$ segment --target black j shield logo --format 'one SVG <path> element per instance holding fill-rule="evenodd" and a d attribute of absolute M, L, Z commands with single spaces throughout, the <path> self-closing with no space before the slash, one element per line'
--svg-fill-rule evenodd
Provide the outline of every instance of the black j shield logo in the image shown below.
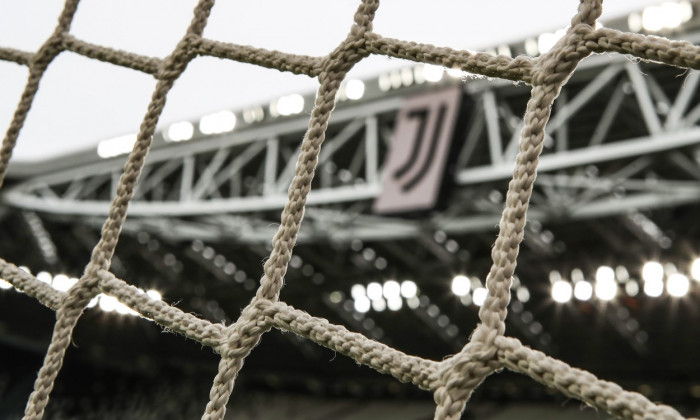
<path fill-rule="evenodd" d="M 383 169 L 382 192 L 374 204 L 374 212 L 382 214 L 397 213 L 430 209 L 435 206 L 443 180 L 450 148 L 458 115 L 462 89 L 458 86 L 409 98 L 398 116 L 389 152 Z"/>

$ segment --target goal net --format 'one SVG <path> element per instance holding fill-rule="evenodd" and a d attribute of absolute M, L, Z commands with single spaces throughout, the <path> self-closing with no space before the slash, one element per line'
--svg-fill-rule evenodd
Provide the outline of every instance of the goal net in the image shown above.
<path fill-rule="evenodd" d="M 625 419 L 683 419 L 673 407 L 653 403 L 639 393 L 630 392 L 525 346 L 505 333 L 505 323 L 519 247 L 523 239 L 528 206 L 545 137 L 545 129 L 553 103 L 581 60 L 592 53 L 620 53 L 684 68 L 700 68 L 700 49 L 690 43 L 596 27 L 596 20 L 602 12 L 602 0 L 582 0 L 565 34 L 549 52 L 537 57 L 496 55 L 456 50 L 383 37 L 373 31 L 372 21 L 379 6 L 378 0 L 361 0 L 348 35 L 334 50 L 322 57 L 303 56 L 210 40 L 202 36 L 215 0 L 200 0 L 193 11 L 192 21 L 174 50 L 163 60 L 95 45 L 72 36 L 69 29 L 80 0 L 67 0 L 54 32 L 35 53 L 0 47 L 0 59 L 29 67 L 29 77 L 0 149 L 0 187 L 5 177 L 11 155 L 46 70 L 61 52 L 67 51 L 155 76 L 157 83 L 117 187 L 101 236 L 79 281 L 66 292 L 58 291 L 7 261 L 0 259 L 0 277 L 57 312 L 52 338 L 25 409 L 25 420 L 42 418 L 75 328 L 87 304 L 100 293 L 112 296 L 146 318 L 215 350 L 221 358 L 206 407 L 202 407 L 204 419 L 223 419 L 239 370 L 264 333 L 273 328 L 292 332 L 338 352 L 380 372 L 433 393 L 436 406 L 435 419 L 459 419 L 472 393 L 489 375 L 506 367 L 596 408 Z M 515 165 L 492 254 L 493 263 L 486 282 L 488 294 L 468 343 L 456 354 L 439 362 L 412 356 L 292 307 L 279 297 L 300 227 L 319 156 L 340 86 L 353 66 L 372 54 L 400 58 L 528 84 L 532 87 Z M 231 325 L 214 324 L 152 298 L 110 272 L 111 260 L 170 89 L 194 58 L 207 55 L 316 78 L 319 87 L 279 225 L 256 295 Z"/>

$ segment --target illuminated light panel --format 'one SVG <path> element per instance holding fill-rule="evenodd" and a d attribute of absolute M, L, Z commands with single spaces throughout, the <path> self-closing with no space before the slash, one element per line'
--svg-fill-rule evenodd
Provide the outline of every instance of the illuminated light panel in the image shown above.
<path fill-rule="evenodd" d="M 365 85 L 363 81 L 354 79 L 348 81 L 345 87 L 345 93 L 348 99 L 353 100 L 357 100 L 363 97 L 365 90 Z"/>
<path fill-rule="evenodd" d="M 423 76 L 426 81 L 431 82 L 439 82 L 443 77 L 444 71 L 443 67 L 430 64 L 425 64 L 423 67 Z"/>
<path fill-rule="evenodd" d="M 356 300 L 366 296 L 366 290 L 363 284 L 356 284 L 351 287 L 351 296 Z"/>
<path fill-rule="evenodd" d="M 36 278 L 40 281 L 45 283 L 49 285 L 51 285 L 53 278 L 53 277 L 50 273 L 43 271 L 42 271 L 37 274 Z"/>
<path fill-rule="evenodd" d="M 146 293 L 150 298 L 154 300 L 160 301 L 162 300 L 162 296 L 160 292 L 159 292 L 155 290 L 151 289 L 147 291 L 146 292 Z"/>
<path fill-rule="evenodd" d="M 554 270 L 549 273 L 549 279 L 552 284 L 562 280 L 561 274 L 558 271 Z"/>
<path fill-rule="evenodd" d="M 372 300 L 371 304 L 372 308 L 372 309 L 378 312 L 381 312 L 385 310 L 387 306 L 386 301 L 382 298 L 378 298 L 380 299 Z"/>
<path fill-rule="evenodd" d="M 115 311 L 120 314 L 123 315 L 134 315 L 134 316 L 138 315 L 138 313 L 122 303 L 118 301 L 115 307 Z"/>
<path fill-rule="evenodd" d="M 596 275 L 595 294 L 601 300 L 608 301 L 614 299 L 617 294 L 617 284 L 615 280 L 615 274 L 613 268 L 606 266 L 602 266 L 597 269 Z"/>
<path fill-rule="evenodd" d="M 399 283 L 393 280 L 388 280 L 390 281 L 385 282 L 383 286 L 383 295 L 385 299 L 389 300 L 396 299 L 400 299 L 401 287 Z"/>
<path fill-rule="evenodd" d="M 55 289 L 59 291 L 64 292 L 68 291 L 74 284 L 78 282 L 78 278 L 70 278 L 63 274 L 59 274 L 53 277 L 52 286 Z"/>
<path fill-rule="evenodd" d="M 642 22 L 642 16 L 638 13 L 634 12 L 636 13 L 631 13 L 628 17 L 628 25 L 629 29 L 633 32 L 637 32 L 641 31 L 643 27 Z"/>
<path fill-rule="evenodd" d="M 537 49 L 540 54 L 543 54 L 549 51 L 565 34 L 565 29 L 560 29 L 553 33 L 544 33 L 539 36 L 537 40 Z"/>
<path fill-rule="evenodd" d="M 474 290 L 472 299 L 474 304 L 478 306 L 482 306 L 484 303 L 486 299 L 488 293 L 486 288 L 480 287 Z"/>
<path fill-rule="evenodd" d="M 458 275 L 453 278 L 452 282 L 451 287 L 452 292 L 457 296 L 463 296 L 468 294 L 471 288 L 470 281 L 466 276 Z"/>
<path fill-rule="evenodd" d="M 530 298 L 530 294 L 528 289 L 524 286 L 520 286 L 516 291 L 516 296 L 519 301 L 524 303 L 528 302 Z"/>
<path fill-rule="evenodd" d="M 527 54 L 528 55 L 533 56 L 537 56 L 539 51 L 538 48 L 538 41 L 533 38 L 529 38 L 525 40 L 524 47 Z"/>
<path fill-rule="evenodd" d="M 666 286 L 668 292 L 671 296 L 678 297 L 682 297 L 686 296 L 689 290 L 690 284 L 688 277 L 684 275 L 679 273 L 675 273 L 668 277 Z"/>
<path fill-rule="evenodd" d="M 194 127 L 190 122 L 186 121 L 182 121 L 169 125 L 167 132 L 166 140 L 173 142 L 177 142 L 186 141 L 190 140 L 193 136 L 194 132 Z"/>
<path fill-rule="evenodd" d="M 685 0 L 680 2 L 666 2 L 660 5 L 646 7 L 643 11 L 641 17 L 641 24 L 644 29 L 651 32 L 657 32 L 666 29 L 672 29 L 677 27 L 686 22 L 692 18 L 692 5 Z"/>
<path fill-rule="evenodd" d="M 449 68 L 451 69 L 447 69 L 446 71 L 449 76 L 453 78 L 458 79 L 464 76 L 464 72 L 459 68 Z"/>
<path fill-rule="evenodd" d="M 559 303 L 565 303 L 570 301 L 572 297 L 572 292 L 573 292 L 571 284 L 567 281 L 561 280 L 557 280 L 552 286 L 551 293 L 553 300 Z"/>
<path fill-rule="evenodd" d="M 99 305 L 100 309 L 106 312 L 112 312 L 116 310 L 117 306 L 119 303 L 117 299 L 111 296 L 105 295 L 101 295 L 99 301 Z"/>
<path fill-rule="evenodd" d="M 207 135 L 224 133 L 234 130 L 236 123 L 236 117 L 234 113 L 230 111 L 222 111 L 204 116 L 200 119 L 199 125 L 199 129 L 202 133 Z"/>
<path fill-rule="evenodd" d="M 401 87 L 402 85 L 402 79 L 401 72 L 397 70 L 398 71 L 392 71 L 389 76 L 390 78 L 391 86 L 393 89 L 397 89 Z"/>
<path fill-rule="evenodd" d="M 375 300 L 381 299 L 383 295 L 383 290 L 382 285 L 376 282 L 371 282 L 373 283 L 369 283 L 366 289 L 367 295 L 368 298 L 374 301 Z"/>
<path fill-rule="evenodd" d="M 409 68 L 403 68 L 401 71 L 402 84 L 405 86 L 409 86 L 413 84 L 414 80 L 413 71 Z"/>
<path fill-rule="evenodd" d="M 418 308 L 420 305 L 420 299 L 416 296 L 414 296 L 407 299 L 407 304 L 409 308 L 414 309 Z"/>
<path fill-rule="evenodd" d="M 397 311 L 401 309 L 403 304 L 403 300 L 399 297 L 395 298 L 389 299 L 387 299 L 387 306 L 389 310 L 393 311 Z"/>
<path fill-rule="evenodd" d="M 662 279 L 654 277 L 647 280 L 645 280 L 643 289 L 645 294 L 650 297 L 659 297 L 663 292 L 664 285 Z"/>
<path fill-rule="evenodd" d="M 92 308 L 96 306 L 98 304 L 101 294 L 98 294 L 90 300 L 86 306 L 86 308 Z"/>
<path fill-rule="evenodd" d="M 691 266 L 690 273 L 693 279 L 700 281 L 700 258 L 696 258 L 693 262 Z"/>
<path fill-rule="evenodd" d="M 338 291 L 335 291 L 329 294 L 329 300 L 333 303 L 337 304 L 341 302 L 343 298 L 343 294 L 342 293 Z"/>
<path fill-rule="evenodd" d="M 389 91 L 391 88 L 391 79 L 389 75 L 387 74 L 383 74 L 379 76 L 378 81 L 379 89 L 383 92 Z"/>
<path fill-rule="evenodd" d="M 637 296 L 639 292 L 639 285 L 636 281 L 633 280 L 629 281 L 625 284 L 625 292 L 626 292 L 628 296 L 633 297 Z"/>
<path fill-rule="evenodd" d="M 253 107 L 243 111 L 243 119 L 246 123 L 251 124 L 255 122 L 262 121 L 264 118 L 265 113 L 262 107 Z"/>
<path fill-rule="evenodd" d="M 664 276 L 664 268 L 659 262 L 651 261 L 644 264 L 642 271 L 642 277 L 645 282 L 652 281 L 662 281 Z"/>
<path fill-rule="evenodd" d="M 364 313 L 368 312 L 371 306 L 371 304 L 370 300 L 366 297 L 362 297 L 358 299 L 355 299 L 354 304 L 354 310 L 360 313 Z"/>
<path fill-rule="evenodd" d="M 132 150 L 137 138 L 136 134 L 130 134 L 100 141 L 97 147 L 97 153 L 100 158 L 108 158 L 117 156 L 128 153 Z"/>
<path fill-rule="evenodd" d="M 583 301 L 587 301 L 592 298 L 593 292 L 593 287 L 591 283 L 587 281 L 583 280 L 575 283 L 574 288 L 574 297 L 578 300 Z"/>
<path fill-rule="evenodd" d="M 290 94 L 292 95 L 281 96 L 276 102 L 276 110 L 279 115 L 283 116 L 287 116 L 297 114 L 303 111 L 304 107 L 304 99 L 302 95 L 296 94 Z"/>
<path fill-rule="evenodd" d="M 0 289 L 5 290 L 10 289 L 14 286 L 12 284 L 3 279 L 0 279 Z"/>
<path fill-rule="evenodd" d="M 497 51 L 498 55 L 502 55 L 510 57 L 512 57 L 512 53 L 510 48 L 508 45 L 504 44 L 498 46 Z"/>
<path fill-rule="evenodd" d="M 410 280 L 406 280 L 401 283 L 401 296 L 402 296 L 407 299 L 411 299 L 417 296 L 417 287 L 416 283 Z"/>

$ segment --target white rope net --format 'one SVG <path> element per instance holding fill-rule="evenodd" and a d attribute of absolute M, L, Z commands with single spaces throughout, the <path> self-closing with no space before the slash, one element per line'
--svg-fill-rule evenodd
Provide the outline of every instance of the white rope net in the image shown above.
<path fill-rule="evenodd" d="M 29 66 L 28 81 L 0 150 L 0 187 L 5 176 L 12 151 L 46 69 L 61 52 L 67 51 L 153 75 L 158 81 L 134 144 L 123 171 L 99 240 L 81 279 L 65 293 L 56 290 L 10 263 L 0 259 L 0 277 L 57 312 L 52 339 L 25 409 L 24 419 L 40 419 L 43 415 L 75 326 L 89 301 L 99 293 L 109 294 L 150 320 L 214 349 L 221 357 L 202 419 L 222 419 L 239 370 L 262 336 L 272 328 L 292 332 L 345 355 L 362 364 L 433 393 L 437 405 L 435 419 L 459 419 L 474 389 L 489 375 L 506 367 L 617 417 L 627 419 L 683 419 L 676 409 L 653 403 L 640 394 L 628 391 L 521 344 L 517 339 L 505 335 L 505 321 L 519 246 L 523 238 L 527 211 L 552 104 L 580 61 L 591 53 L 616 52 L 684 68 L 700 69 L 700 48 L 689 43 L 595 27 L 595 23 L 602 11 L 602 0 L 582 0 L 565 36 L 549 52 L 536 58 L 521 56 L 514 58 L 462 51 L 382 37 L 371 30 L 379 0 L 361 0 L 347 38 L 325 57 L 302 56 L 209 40 L 202 35 L 215 0 L 200 0 L 194 9 L 192 21 L 174 51 L 162 60 L 91 44 L 71 36 L 70 25 L 80 0 L 67 0 L 54 32 L 35 54 L 0 47 L 0 59 Z M 480 322 L 461 352 L 438 362 L 409 355 L 280 302 L 280 291 L 296 240 L 321 147 L 341 82 L 353 66 L 372 53 L 459 69 L 473 73 L 523 82 L 532 86 L 516 163 L 492 254 L 493 264 L 487 281 L 488 297 L 479 312 Z M 314 77 L 320 84 L 278 231 L 257 292 L 233 325 L 214 324 L 149 297 L 108 271 L 130 203 L 170 88 L 196 56 L 212 56 Z"/>

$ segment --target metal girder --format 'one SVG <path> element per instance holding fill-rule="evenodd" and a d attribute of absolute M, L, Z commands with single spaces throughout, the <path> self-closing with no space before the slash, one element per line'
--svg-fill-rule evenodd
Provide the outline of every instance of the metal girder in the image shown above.
<path fill-rule="evenodd" d="M 694 94 L 700 79 L 695 71 L 669 81 L 645 76 L 639 66 L 616 57 L 594 57 L 573 77 L 554 110 L 539 171 L 529 218 L 537 220 L 568 220 L 624 214 L 633 209 L 665 207 L 700 201 L 700 188 L 695 185 L 700 174 L 698 159 L 686 150 L 700 146 L 700 107 Z M 404 103 L 401 96 L 351 104 L 334 112 L 327 138 L 322 150 L 317 180 L 309 197 L 307 215 L 325 214 L 307 219 L 301 238 L 327 237 L 334 240 L 407 238 L 419 236 L 438 228 L 452 234 L 493 229 L 500 216 L 501 203 L 489 203 L 488 192 L 502 190 L 504 181 L 510 178 L 523 122 L 518 115 L 528 94 L 519 86 L 481 81 L 467 83 L 465 93 L 475 97 L 469 128 L 457 138 L 465 143 L 459 157 L 448 211 L 422 221 L 368 215 L 369 205 L 354 206 L 354 202 L 369 203 L 381 193 L 382 162 L 386 154 L 394 117 Z M 248 242 L 267 242 L 273 230 L 271 214 L 284 206 L 301 139 L 308 123 L 304 116 L 247 128 L 241 131 L 153 149 L 130 210 L 131 224 L 183 239 L 198 238 L 213 239 L 231 235 Z M 29 177 L 5 193 L 1 199 L 9 206 L 48 214 L 99 217 L 106 215 L 112 194 L 112 185 L 123 159 L 116 158 L 71 169 Z M 257 228 L 239 237 L 241 227 L 211 215 L 236 214 Z M 670 98 L 661 85 L 675 84 L 679 93 Z M 585 176 L 584 171 L 592 164 L 599 176 Z M 620 198 L 612 193 L 617 188 L 628 192 Z M 645 180 L 646 173 L 654 173 L 654 183 Z M 626 173 L 619 169 L 628 165 L 636 170 Z M 666 112 L 659 111 L 659 102 L 665 102 Z M 632 164 L 643 156 L 645 165 Z M 660 164 L 675 171 L 659 171 Z M 642 70 L 653 76 L 653 66 Z"/>

